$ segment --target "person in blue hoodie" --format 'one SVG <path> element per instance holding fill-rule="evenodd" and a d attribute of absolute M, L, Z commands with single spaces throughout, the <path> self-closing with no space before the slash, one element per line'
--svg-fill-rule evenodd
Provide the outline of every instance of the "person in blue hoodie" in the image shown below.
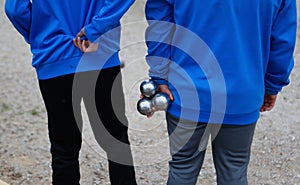
<path fill-rule="evenodd" d="M 40 1 L 32 0 L 6 0 L 5 5 L 5 12 L 14 26 L 30 46 L 33 55 L 32 64 L 36 71 L 40 89 L 47 111 L 49 136 L 51 145 L 52 163 L 52 183 L 56 185 L 74 185 L 79 184 L 80 180 L 79 160 L 78 159 L 82 141 L 82 122 L 80 104 L 83 99 L 95 137 L 100 146 L 105 150 L 108 160 L 110 182 L 114 185 L 136 185 L 135 174 L 129 141 L 127 132 L 128 126 L 125 110 L 124 96 L 122 88 L 122 81 L 120 73 L 120 61 L 118 56 L 120 37 L 120 19 L 133 3 L 134 0 L 47 0 Z"/>
<path fill-rule="evenodd" d="M 209 136 L 211 137 L 213 159 L 216 171 L 218 185 L 247 185 L 247 169 L 250 157 L 250 150 L 256 123 L 260 116 L 260 112 L 269 111 L 274 107 L 277 95 L 283 87 L 289 84 L 289 76 L 293 67 L 293 55 L 296 37 L 297 20 L 295 0 L 267 0 L 235 1 L 213 0 L 147 0 L 145 12 L 149 26 L 146 31 L 146 43 L 148 47 L 148 53 L 146 60 L 149 66 L 149 77 L 158 83 L 160 92 L 167 93 L 172 101 L 168 108 L 166 115 L 170 144 L 170 151 L 172 158 L 169 163 L 169 170 L 168 185 L 192 185 L 196 183 L 202 165 Z"/>

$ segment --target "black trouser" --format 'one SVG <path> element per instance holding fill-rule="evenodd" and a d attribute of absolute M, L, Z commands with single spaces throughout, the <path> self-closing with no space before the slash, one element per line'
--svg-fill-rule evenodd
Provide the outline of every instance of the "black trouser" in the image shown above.
<path fill-rule="evenodd" d="M 121 75 L 119 66 L 112 68 L 106 69 L 99 71 L 92 71 L 73 74 L 45 80 L 40 80 L 39 83 L 42 95 L 44 100 L 48 115 L 49 136 L 51 144 L 53 179 L 53 184 L 58 185 L 78 185 L 80 178 L 79 162 L 78 158 L 82 140 L 81 135 L 82 123 L 80 103 L 83 99 L 88 114 L 90 123 L 96 139 L 99 144 L 106 152 L 109 164 L 109 174 L 112 185 L 132 185 L 136 184 L 135 175 L 127 132 L 128 128 L 128 123 L 125 114 L 125 106 Z"/>

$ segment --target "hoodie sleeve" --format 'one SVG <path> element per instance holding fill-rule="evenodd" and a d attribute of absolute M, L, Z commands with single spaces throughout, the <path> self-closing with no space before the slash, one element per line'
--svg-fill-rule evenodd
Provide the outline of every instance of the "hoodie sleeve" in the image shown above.
<path fill-rule="evenodd" d="M 145 11 L 148 24 L 145 37 L 146 37 L 146 42 L 148 49 L 148 55 L 146 56 L 146 60 L 149 66 L 149 75 L 152 79 L 156 80 L 158 84 L 167 84 L 167 80 L 169 68 L 169 66 L 171 59 L 171 45 L 174 29 L 175 27 L 173 23 L 174 22 L 173 15 L 173 0 L 147 0 L 146 5 Z"/>
<path fill-rule="evenodd" d="M 272 27 L 271 42 L 271 46 L 270 50 L 269 61 L 265 77 L 265 94 L 276 94 L 281 91 L 283 87 L 289 84 L 289 76 L 293 67 L 294 63 L 293 56 L 296 38 L 297 23 L 296 2 L 295 0 L 283 0 L 281 7 L 276 16 Z"/>
<path fill-rule="evenodd" d="M 29 34 L 30 36 L 31 18 L 31 4 L 30 0 L 6 0 L 5 5 L 5 12 L 7 16 L 11 22 L 17 30 L 24 38 L 27 43 L 30 43 Z"/>
<path fill-rule="evenodd" d="M 134 2 L 134 0 L 105 0 L 104 6 L 96 16 L 94 16 L 91 23 L 85 26 L 85 32 L 88 39 L 93 42 L 106 32 L 118 26 L 119 26 L 119 22 L 122 17 Z"/>

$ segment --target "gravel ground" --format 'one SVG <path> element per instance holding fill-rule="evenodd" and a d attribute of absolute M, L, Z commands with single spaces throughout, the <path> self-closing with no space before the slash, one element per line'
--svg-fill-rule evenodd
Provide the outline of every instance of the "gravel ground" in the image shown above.
<path fill-rule="evenodd" d="M 1 71 L 0 82 L 0 179 L 13 185 L 51 184 L 51 176 L 50 161 L 46 114 L 39 90 L 34 70 L 31 66 L 31 57 L 29 48 L 7 20 L 1 7 L 0 20 L 1 45 L 0 49 L 0 67 Z M 121 58 L 126 64 L 123 70 L 124 89 L 127 103 L 127 113 L 130 124 L 129 132 L 136 166 L 136 175 L 139 185 L 154 185 L 165 184 L 167 178 L 169 154 L 168 149 L 168 141 L 165 122 L 161 113 L 157 114 L 149 120 L 139 115 L 135 110 L 135 104 L 139 97 L 138 86 L 141 81 L 146 78 L 147 68 L 144 59 L 146 52 L 143 34 L 146 24 L 143 13 L 144 0 L 138 0 L 122 20 L 123 28 Z M 249 168 L 249 185 L 293 185 L 300 184 L 300 144 L 299 140 L 300 130 L 300 80 L 300 51 L 296 49 L 295 56 L 296 60 L 294 69 L 291 76 L 291 84 L 283 90 L 273 111 L 262 114 L 257 127 L 252 148 L 252 156 Z M 104 185 L 109 184 L 107 166 L 103 151 L 97 145 L 92 136 L 87 117 L 83 116 L 85 121 L 83 135 L 84 140 L 80 157 L 83 185 L 98 184 Z M 211 185 L 215 184 L 215 176 L 210 152 L 212 147 L 208 146 L 208 152 L 200 175 L 198 184 Z M 0 6 L 3 7 L 3 1 L 1 1 Z M 86 116 L 84 108 L 82 113 Z"/>

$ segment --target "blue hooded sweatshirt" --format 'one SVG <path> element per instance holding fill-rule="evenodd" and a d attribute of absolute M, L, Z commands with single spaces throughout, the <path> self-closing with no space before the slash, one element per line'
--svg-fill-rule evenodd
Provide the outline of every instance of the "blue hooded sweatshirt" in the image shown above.
<path fill-rule="evenodd" d="M 120 65 L 118 55 L 120 35 L 119 22 L 123 15 L 129 8 L 133 4 L 134 0 L 41 0 L 7 0 L 5 4 L 5 11 L 8 17 L 14 26 L 30 45 L 33 56 L 32 65 L 36 68 L 38 79 L 47 79 L 72 73 L 93 70 L 98 70 Z M 83 58 L 83 54 L 79 49 L 75 47 L 72 40 L 84 26 L 87 39 L 93 42 L 96 41 L 103 42 L 96 53 L 86 54 Z"/>
<path fill-rule="evenodd" d="M 168 109 L 168 113 L 176 117 L 189 120 L 208 123 L 218 123 L 240 125 L 255 123 L 259 117 L 259 111 L 264 99 L 264 94 L 277 94 L 283 87 L 289 83 L 289 76 L 293 66 L 293 55 L 296 37 L 297 20 L 295 0 L 163 0 L 147 0 L 146 9 L 146 15 L 149 25 L 146 32 L 146 38 L 148 49 L 147 62 L 150 67 L 149 76 L 160 84 L 168 84 L 174 96 L 174 100 Z"/>

